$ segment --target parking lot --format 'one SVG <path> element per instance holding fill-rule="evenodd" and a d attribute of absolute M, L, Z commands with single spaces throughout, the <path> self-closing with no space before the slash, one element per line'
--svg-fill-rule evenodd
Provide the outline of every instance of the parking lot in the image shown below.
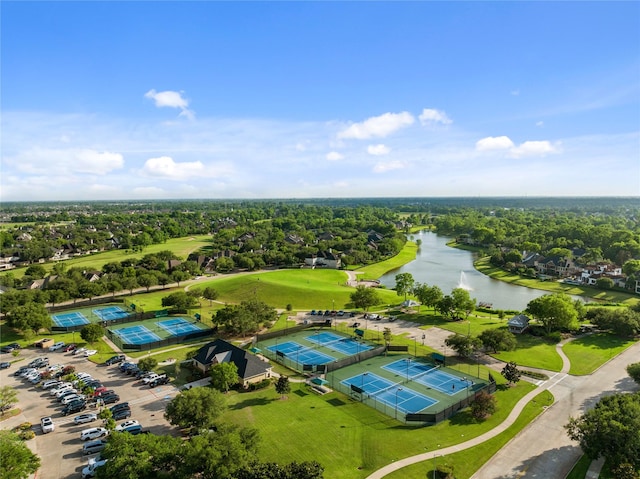
<path fill-rule="evenodd" d="M 28 446 L 41 458 L 41 467 L 34 477 L 38 479 L 81 478 L 82 468 L 86 466 L 89 458 L 81 453 L 84 442 L 80 440 L 80 432 L 88 428 L 102 426 L 102 421 L 98 420 L 91 423 L 77 425 L 73 423 L 73 418 L 77 415 L 90 412 L 98 413 L 100 409 L 90 406 L 80 413 L 61 416 L 62 405 L 46 391 L 12 374 L 21 366 L 26 365 L 33 359 L 40 357 L 48 357 L 51 364 L 75 365 L 76 372 L 85 372 L 102 382 L 104 386 L 114 390 L 120 397 L 120 402 L 128 402 L 131 407 L 131 419 L 138 420 L 144 429 L 159 435 L 178 435 L 178 430 L 167 422 L 163 415 L 166 403 L 178 393 L 177 389 L 171 384 L 150 388 L 134 378 L 121 372 L 118 366 L 95 365 L 86 358 L 59 351 L 52 352 L 32 349 L 21 350 L 19 358 L 25 359 L 15 363 L 10 368 L 0 371 L 0 385 L 13 386 L 18 393 L 19 402 L 16 406 L 21 409 L 22 413 L 0 423 L 1 429 L 10 429 L 21 423 L 30 422 L 36 435 L 34 439 L 27 441 Z M 49 434 L 43 434 L 40 425 L 40 418 L 51 415 L 56 429 Z"/>

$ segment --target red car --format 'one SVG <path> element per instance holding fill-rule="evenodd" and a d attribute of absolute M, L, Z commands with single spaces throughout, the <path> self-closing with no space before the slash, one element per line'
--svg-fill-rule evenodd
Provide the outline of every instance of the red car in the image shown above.
<path fill-rule="evenodd" d="M 72 344 L 68 344 L 64 349 L 64 352 L 69 352 L 74 351 L 77 347 L 78 346 L 74 343 L 70 343 Z"/>

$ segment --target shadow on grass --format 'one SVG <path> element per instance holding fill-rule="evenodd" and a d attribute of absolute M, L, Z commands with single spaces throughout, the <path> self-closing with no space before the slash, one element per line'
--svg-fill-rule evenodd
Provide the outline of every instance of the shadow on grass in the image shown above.
<path fill-rule="evenodd" d="M 250 398 L 239 402 L 229 407 L 229 409 L 235 410 L 239 410 L 248 407 L 259 406 L 263 406 L 280 399 L 274 398 L 257 397 L 255 398 Z"/>
<path fill-rule="evenodd" d="M 326 402 L 332 406 L 342 406 L 346 404 L 345 402 L 338 398 L 333 398 L 326 401 Z"/>
<path fill-rule="evenodd" d="M 302 390 L 297 390 L 293 392 L 300 397 L 304 397 L 309 395 L 310 394 Z"/>
<path fill-rule="evenodd" d="M 479 424 L 477 420 L 471 416 L 470 412 L 467 408 L 467 410 L 463 410 L 458 412 L 454 415 L 448 419 L 450 425 L 455 426 L 466 426 Z"/>

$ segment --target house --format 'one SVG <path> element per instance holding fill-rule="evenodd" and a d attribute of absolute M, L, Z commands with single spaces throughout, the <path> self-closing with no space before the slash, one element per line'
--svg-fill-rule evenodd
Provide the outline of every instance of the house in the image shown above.
<path fill-rule="evenodd" d="M 340 255 L 333 253 L 331 249 L 327 251 L 320 251 L 304 259 L 305 265 L 315 267 L 324 267 L 336 269 L 340 268 L 341 264 L 341 259 Z"/>
<path fill-rule="evenodd" d="M 300 236 L 295 234 L 288 234 L 284 239 L 284 241 L 290 244 L 298 245 L 302 245 L 306 243 L 305 242 L 304 239 Z"/>
<path fill-rule="evenodd" d="M 530 318 L 523 314 L 519 314 L 515 316 L 508 320 L 508 324 L 509 332 L 516 334 L 520 334 L 524 332 L 529 326 Z"/>
<path fill-rule="evenodd" d="M 200 348 L 193 359 L 193 363 L 197 368 L 206 373 L 213 365 L 227 362 L 231 362 L 236 365 L 241 384 L 245 387 L 252 383 L 256 383 L 272 377 L 272 367 L 269 363 L 258 358 L 249 352 L 235 346 L 221 339 L 217 339 Z"/>

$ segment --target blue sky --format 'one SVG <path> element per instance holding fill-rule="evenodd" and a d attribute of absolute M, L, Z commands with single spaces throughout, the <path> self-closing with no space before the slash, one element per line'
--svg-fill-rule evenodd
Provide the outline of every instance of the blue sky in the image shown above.
<path fill-rule="evenodd" d="M 632 196 L 640 194 L 640 2 L 47 2 L 1 2 L 1 197 L 2 201 L 194 198 L 274 198 L 432 196 Z"/>

